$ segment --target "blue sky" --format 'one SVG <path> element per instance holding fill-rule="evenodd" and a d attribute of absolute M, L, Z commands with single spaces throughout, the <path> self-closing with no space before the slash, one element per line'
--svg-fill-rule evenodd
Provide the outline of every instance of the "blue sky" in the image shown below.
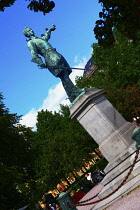
<path fill-rule="evenodd" d="M 0 21 L 1 29 L 0 38 L 1 42 L 0 61 L 0 69 L 1 73 L 0 80 L 0 90 L 5 98 L 4 102 L 11 113 L 16 113 L 19 115 L 23 115 L 22 119 L 22 123 L 28 126 L 35 126 L 37 110 L 38 111 L 42 109 L 47 109 L 51 111 L 59 110 L 59 103 L 69 104 L 59 78 L 55 78 L 47 69 L 40 70 L 35 63 L 31 63 L 31 56 L 27 46 L 26 37 L 24 37 L 23 32 L 24 27 L 31 27 L 34 31 L 36 36 L 39 36 L 43 33 L 45 33 L 45 28 L 50 28 L 54 23 L 57 28 L 53 33 L 49 41 L 53 47 L 65 57 L 71 67 L 84 67 L 91 55 L 92 49 L 91 47 L 92 43 L 97 42 L 93 30 L 95 25 L 95 21 L 99 19 L 99 13 L 101 10 L 101 4 L 98 3 L 98 0 L 54 0 L 56 5 L 52 12 L 49 13 L 44 16 L 41 12 L 36 13 L 31 11 L 27 8 L 29 1 L 21 0 L 17 0 L 13 6 L 5 9 L 5 12 L 0 12 Z M 74 81 L 76 75 L 81 75 L 84 71 L 74 71 L 71 75 L 72 80 Z"/>

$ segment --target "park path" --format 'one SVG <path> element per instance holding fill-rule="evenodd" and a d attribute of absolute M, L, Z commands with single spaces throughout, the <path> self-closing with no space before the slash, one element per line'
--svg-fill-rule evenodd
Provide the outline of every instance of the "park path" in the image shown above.
<path fill-rule="evenodd" d="M 97 185 L 90 190 L 80 201 L 80 202 L 88 199 L 94 196 L 100 192 L 103 188 L 103 185 L 101 184 L 99 184 Z M 93 204 L 85 206 L 77 206 L 76 208 L 79 210 L 90 210 L 93 206 Z M 97 197 L 93 199 L 88 202 L 85 203 L 89 203 L 100 199 Z"/>
<path fill-rule="evenodd" d="M 103 203 L 97 203 L 97 205 L 95 205 L 79 206 L 75 207 L 79 210 L 114 210 L 140 210 L 140 184 L 138 184 L 138 186 L 129 192 L 128 192 L 121 197 L 116 200 L 113 201 L 113 198 L 111 203 L 110 204 L 110 199 L 105 199 Z M 87 200 L 87 199 L 92 197 L 100 192 L 103 188 L 104 187 L 100 184 L 98 184 L 98 185 L 91 189 L 80 201 Z M 88 202 L 92 202 L 98 200 L 100 199 L 97 197 Z M 105 205 L 105 203 L 107 204 L 108 202 L 108 206 Z"/>
<path fill-rule="evenodd" d="M 131 191 L 133 192 L 131 192 L 126 195 L 122 196 L 123 197 L 119 199 L 114 202 L 109 206 L 103 209 L 106 210 L 140 210 L 140 185 L 139 187 L 133 190 Z"/>

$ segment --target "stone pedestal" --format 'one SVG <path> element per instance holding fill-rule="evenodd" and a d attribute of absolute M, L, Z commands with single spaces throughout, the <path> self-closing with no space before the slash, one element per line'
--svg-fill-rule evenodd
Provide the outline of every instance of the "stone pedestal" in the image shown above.
<path fill-rule="evenodd" d="M 131 146 L 134 142 L 131 138 L 134 128 L 134 127 L 131 123 L 127 122 L 104 96 L 104 90 L 95 88 L 92 88 L 86 92 L 71 106 L 70 111 L 70 117 L 72 118 L 76 117 L 80 123 L 96 142 L 99 146 L 99 148 L 103 155 L 108 161 L 109 163 L 105 169 L 106 176 L 102 184 L 107 185 L 113 181 L 127 170 L 131 165 L 132 160 L 130 162 L 131 156 L 136 151 L 135 145 Z M 120 177 L 116 183 L 115 188 L 119 184 L 123 177 Z"/>
<path fill-rule="evenodd" d="M 99 148 L 103 155 L 109 162 L 111 161 L 119 155 L 133 143 L 133 141 L 131 138 L 132 133 L 134 129 L 134 126 L 130 123 L 125 120 L 112 105 L 105 97 L 104 94 L 104 90 L 101 90 L 94 88 L 90 90 L 89 90 L 79 98 L 79 99 L 70 109 L 70 117 L 72 118 L 76 117 L 79 122 L 97 143 L 99 146 Z"/>

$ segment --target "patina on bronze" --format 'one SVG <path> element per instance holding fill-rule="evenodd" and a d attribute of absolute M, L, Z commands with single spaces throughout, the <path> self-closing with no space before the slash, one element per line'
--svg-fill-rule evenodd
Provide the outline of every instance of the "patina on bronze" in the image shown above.
<path fill-rule="evenodd" d="M 61 54 L 57 52 L 55 48 L 52 47 L 48 41 L 49 40 L 51 36 L 51 32 L 55 30 L 57 26 L 53 25 L 50 29 L 46 29 L 46 33 L 41 36 L 43 37 L 40 38 L 35 36 L 34 31 L 30 28 L 29 27 L 25 27 L 23 33 L 23 34 L 30 39 L 26 40 L 28 41 L 27 45 L 31 53 L 32 59 L 31 61 L 37 64 L 39 68 L 47 68 L 55 77 L 59 77 L 61 79 L 62 83 L 63 86 L 70 101 L 71 102 L 73 102 L 83 91 L 83 89 L 80 89 L 74 85 L 72 81 L 70 80 L 69 75 L 70 75 L 72 71 L 69 65 L 66 60 Z M 40 55 L 43 57 L 44 57 L 45 62 L 43 62 L 42 58 L 38 55 Z"/>

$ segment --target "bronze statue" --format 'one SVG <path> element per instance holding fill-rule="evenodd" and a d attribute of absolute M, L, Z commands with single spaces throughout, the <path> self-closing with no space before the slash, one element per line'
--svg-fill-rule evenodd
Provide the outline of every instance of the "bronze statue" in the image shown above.
<path fill-rule="evenodd" d="M 53 31 L 56 30 L 56 26 L 54 24 L 50 29 L 46 29 L 46 33 L 42 35 L 41 34 L 42 38 L 36 37 L 33 30 L 31 28 L 25 27 L 23 33 L 26 37 L 29 37 L 27 45 L 30 50 L 32 57 L 32 62 L 37 63 L 39 68 L 48 68 L 48 69 L 55 77 L 59 77 L 61 80 L 64 88 L 67 94 L 70 101 L 71 102 L 73 102 L 83 91 L 83 89 L 80 89 L 73 84 L 69 77 L 72 71 L 69 65 L 65 59 L 61 54 L 57 52 L 55 48 L 52 47 L 48 41 L 50 39 L 52 30 Z M 43 58 L 44 56 L 45 64 L 42 59 L 39 55 L 41 55 Z"/>

